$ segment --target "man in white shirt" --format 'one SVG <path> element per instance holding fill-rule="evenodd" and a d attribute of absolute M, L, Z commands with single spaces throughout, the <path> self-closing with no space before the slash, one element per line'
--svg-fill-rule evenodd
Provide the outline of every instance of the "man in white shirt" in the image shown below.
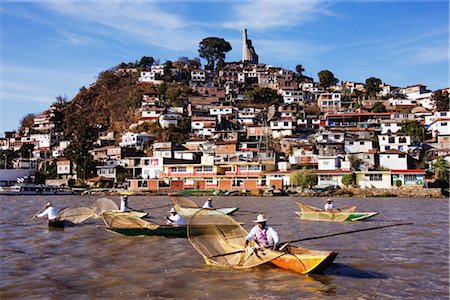
<path fill-rule="evenodd" d="M 123 195 L 122 197 L 121 195 L 120 207 L 120 211 L 123 212 L 127 212 L 129 211 L 128 204 L 128 197 L 127 195 Z"/>
<path fill-rule="evenodd" d="M 247 247 L 249 242 L 253 240 L 256 244 L 261 245 L 265 247 L 273 247 L 273 250 L 276 250 L 279 243 L 279 237 L 276 231 L 270 226 L 266 225 L 267 218 L 263 214 L 259 214 L 254 222 L 258 223 L 251 230 L 247 236 L 245 242 L 245 247 Z"/>
<path fill-rule="evenodd" d="M 336 208 L 335 204 L 334 204 L 332 199 L 328 198 L 326 201 L 326 203 L 324 207 L 324 210 L 328 212 L 333 212 L 340 211 L 340 209 Z"/>
<path fill-rule="evenodd" d="M 181 215 L 177 214 L 177 213 L 176 209 L 172 207 L 170 211 L 169 211 L 171 215 L 166 217 L 167 219 L 167 220 L 166 224 L 171 225 L 175 226 L 173 227 L 186 225 L 186 223 L 182 217 Z"/>
<path fill-rule="evenodd" d="M 212 209 L 214 208 L 212 204 L 212 199 L 210 198 L 208 198 L 205 202 L 203 206 L 201 207 L 207 209 Z"/>
<path fill-rule="evenodd" d="M 48 220 L 48 225 L 51 227 L 63 227 L 63 225 L 64 223 L 58 219 L 58 212 L 57 208 L 53 206 L 51 202 L 47 202 L 44 207 L 46 209 L 41 213 L 36 216 L 39 218 L 41 218 L 47 216 Z"/>

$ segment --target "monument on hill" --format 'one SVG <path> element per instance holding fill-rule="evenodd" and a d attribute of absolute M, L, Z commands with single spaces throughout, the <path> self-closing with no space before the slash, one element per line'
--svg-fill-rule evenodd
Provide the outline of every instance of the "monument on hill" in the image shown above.
<path fill-rule="evenodd" d="M 247 38 L 247 29 L 244 29 L 243 34 L 243 51 L 242 62 L 245 63 L 252 63 L 257 64 L 258 62 L 258 56 L 253 46 L 252 45 L 252 41 L 248 39 Z"/>

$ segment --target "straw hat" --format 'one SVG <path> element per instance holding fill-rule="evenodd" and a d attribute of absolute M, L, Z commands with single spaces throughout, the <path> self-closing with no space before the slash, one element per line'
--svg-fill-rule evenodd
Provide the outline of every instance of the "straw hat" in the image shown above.
<path fill-rule="evenodd" d="M 51 202 L 47 202 L 45 205 L 45 207 L 49 207 L 53 205 L 52 204 Z"/>
<path fill-rule="evenodd" d="M 328 202 L 332 202 L 334 201 L 330 198 L 329 198 L 325 201 Z"/>
<path fill-rule="evenodd" d="M 267 218 L 262 214 L 260 214 L 256 217 L 258 218 L 254 221 L 252 222 L 260 223 L 265 222 L 269 219 Z"/>
<path fill-rule="evenodd" d="M 213 199 L 209 198 L 206 200 L 211 202 L 212 200 Z"/>
<path fill-rule="evenodd" d="M 176 209 L 173 207 L 172 207 L 169 212 L 172 213 L 176 213 Z"/>

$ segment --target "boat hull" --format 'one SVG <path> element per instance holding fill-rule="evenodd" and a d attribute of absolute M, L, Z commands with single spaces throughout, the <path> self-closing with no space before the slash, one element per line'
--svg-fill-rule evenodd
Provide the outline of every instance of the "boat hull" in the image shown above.
<path fill-rule="evenodd" d="M 378 214 L 378 212 L 356 212 L 350 213 L 340 212 L 336 213 L 328 212 L 294 212 L 299 216 L 301 220 L 320 221 L 333 221 L 337 222 L 352 221 L 358 221 L 366 219 L 374 216 Z"/>
<path fill-rule="evenodd" d="M 185 226 L 178 227 L 166 226 L 161 226 L 156 229 L 152 230 L 147 228 L 106 228 L 107 230 L 115 232 L 123 235 L 130 236 L 157 236 L 172 237 L 187 238 L 187 227 Z"/>
<path fill-rule="evenodd" d="M 293 271 L 302 274 L 317 273 L 322 271 L 327 268 L 332 264 L 338 253 L 334 251 L 326 251 L 312 250 L 304 248 L 299 248 L 291 246 L 288 246 L 286 250 L 287 253 L 271 261 L 271 263 L 281 268 Z"/>
<path fill-rule="evenodd" d="M 231 208 L 222 208 L 207 210 L 207 214 L 210 215 L 221 215 L 225 214 L 228 215 L 233 213 L 239 209 L 238 207 L 233 207 Z M 191 208 L 181 207 L 177 205 L 175 207 L 178 213 L 183 216 L 186 217 L 190 217 L 192 216 L 199 211 L 203 209 L 201 208 Z"/>

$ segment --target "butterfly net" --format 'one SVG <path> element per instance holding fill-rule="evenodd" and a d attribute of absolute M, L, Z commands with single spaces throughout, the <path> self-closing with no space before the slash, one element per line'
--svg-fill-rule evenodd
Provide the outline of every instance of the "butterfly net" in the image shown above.
<path fill-rule="evenodd" d="M 88 207 L 68 207 L 63 209 L 58 213 L 58 217 L 63 220 L 68 221 L 75 224 L 79 224 L 90 218 L 94 217 L 95 213 L 93 209 Z"/>
<path fill-rule="evenodd" d="M 193 215 L 188 226 L 188 236 L 189 240 L 196 250 L 204 259 L 206 264 L 237 269 L 254 267 L 270 261 L 282 255 L 284 253 L 269 250 L 263 248 L 249 247 L 245 248 L 244 245 L 247 234 L 246 230 L 237 222 L 232 218 L 224 214 L 209 215 L 207 210 L 202 209 Z M 254 244 L 250 242 L 250 246 Z"/>
<path fill-rule="evenodd" d="M 170 198 L 173 203 L 173 204 L 177 209 L 177 206 L 184 208 L 198 208 L 198 205 L 194 202 L 193 201 L 186 197 L 175 196 L 171 196 Z"/>
<path fill-rule="evenodd" d="M 99 218 L 104 212 L 113 211 L 118 211 L 119 209 L 116 203 L 112 200 L 108 198 L 100 198 L 96 200 L 95 200 L 92 206 L 93 209 L 96 214 L 96 217 Z"/>
<path fill-rule="evenodd" d="M 134 217 L 130 217 L 122 214 L 116 214 L 113 212 L 105 212 L 102 214 L 102 218 L 107 227 L 111 228 L 130 229 L 140 229 L 147 228 L 153 230 L 157 229 L 160 225 L 138 218 Z"/>

